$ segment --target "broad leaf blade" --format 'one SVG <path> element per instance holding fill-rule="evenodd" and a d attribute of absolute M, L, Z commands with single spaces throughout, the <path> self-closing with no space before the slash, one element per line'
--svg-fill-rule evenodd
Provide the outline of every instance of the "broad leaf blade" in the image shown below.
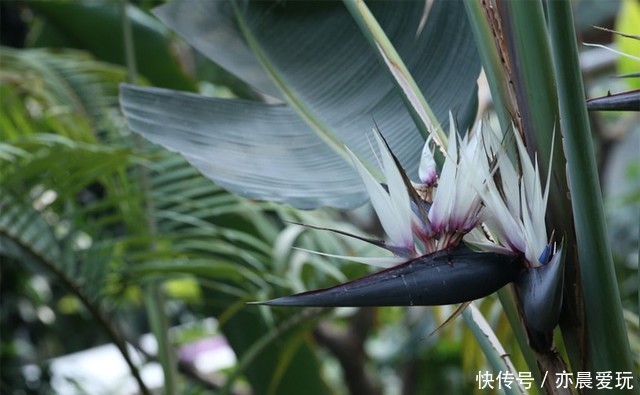
<path fill-rule="evenodd" d="M 255 198 L 273 200 L 304 208 L 323 206 L 354 207 L 365 201 L 364 190 L 347 161 L 342 144 L 346 144 L 370 165 L 376 163 L 365 136 L 375 120 L 410 176 L 416 177 L 423 140 L 388 75 L 342 4 L 321 2 L 313 3 L 248 3 L 181 1 L 162 6 L 155 12 L 162 20 L 208 57 L 268 94 L 282 98 L 290 105 L 281 107 L 263 105 L 255 118 L 251 114 L 256 105 L 236 100 L 201 103 L 185 117 L 186 105 L 178 105 L 180 94 L 139 88 L 123 87 L 123 109 L 134 131 L 186 157 L 206 175 L 232 191 Z M 450 108 L 467 122 L 475 116 L 476 86 L 479 64 L 462 7 L 452 1 L 434 4 L 427 27 L 417 39 L 411 26 L 418 26 L 422 8 L 418 2 L 375 2 L 372 10 L 396 47 L 443 125 L 448 123 L 447 114 Z M 264 143 L 283 135 L 290 137 L 285 150 L 264 150 Z M 226 113 L 237 120 L 232 127 L 228 122 L 198 122 L 213 113 Z M 197 147 L 217 146 L 216 152 L 193 154 L 183 140 L 197 141 Z M 177 122 L 162 124 L 155 119 L 159 107 Z M 227 167 L 230 159 L 233 163 L 233 173 L 218 174 L 221 165 Z M 179 128 L 177 124 L 190 119 L 190 128 Z M 229 42 L 245 44 L 230 51 Z M 262 150 L 257 167 L 253 155 Z M 131 111 L 135 111 L 135 121 L 131 122 Z M 266 145 L 275 149 L 275 142 Z M 219 134 L 224 136 L 222 145 Z"/>
<path fill-rule="evenodd" d="M 414 155 L 419 151 L 413 144 L 420 137 L 390 78 L 343 4 L 336 2 L 238 2 L 235 14 L 232 2 L 203 2 L 195 0 L 173 2 L 156 9 L 155 13 L 166 24 L 211 59 L 261 89 L 273 89 L 255 82 L 260 76 L 253 66 L 248 73 L 243 73 L 247 63 L 260 62 L 275 86 L 281 84 L 279 95 L 295 107 L 302 106 L 323 123 L 356 153 L 371 158 L 367 141 L 362 136 L 371 128 L 373 116 L 384 134 L 392 133 L 398 137 L 388 136 L 392 148 L 412 176 L 419 158 Z M 420 86 L 444 127 L 448 124 L 448 111 L 453 110 L 466 120 L 475 117 L 475 94 L 479 63 L 463 8 L 456 2 L 439 2 L 430 11 L 429 22 L 420 36 L 415 35 L 423 8 L 420 2 L 380 2 L 371 3 L 371 9 Z M 235 44 L 238 33 L 248 49 L 258 54 L 249 62 L 244 51 L 242 58 L 228 50 L 231 38 Z"/>
<path fill-rule="evenodd" d="M 239 27 L 235 22 L 235 13 L 232 1 L 178 1 L 155 9 L 154 14 L 167 25 L 181 35 L 194 47 L 202 53 L 233 74 L 264 93 L 279 99 L 283 98 L 279 91 L 267 74 L 243 37 Z"/>
<path fill-rule="evenodd" d="M 148 139 L 180 153 L 193 165 L 220 185 L 243 196 L 285 203 L 301 208 L 313 208 L 318 206 L 351 207 L 364 203 L 366 196 L 356 173 L 351 170 L 350 166 L 317 137 L 302 120 L 287 106 L 237 100 L 232 101 L 176 92 L 157 88 L 146 88 L 124 85 L 121 94 L 121 105 L 132 129 L 141 133 Z"/>

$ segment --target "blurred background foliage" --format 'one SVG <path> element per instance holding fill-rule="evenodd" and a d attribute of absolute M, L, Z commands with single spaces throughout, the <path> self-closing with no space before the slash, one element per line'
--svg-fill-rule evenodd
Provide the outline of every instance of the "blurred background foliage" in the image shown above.
<path fill-rule="evenodd" d="M 199 322 L 208 317 L 216 318 L 215 333 L 223 333 L 236 355 L 237 364 L 210 377 L 199 377 L 185 361 L 179 362 L 178 392 L 196 394 L 216 390 L 227 393 L 280 394 L 410 394 L 479 392 L 474 375 L 488 364 L 468 329 L 457 321 L 431 335 L 452 311 L 452 307 L 313 310 L 263 308 L 244 303 L 324 286 L 367 273 L 367 267 L 308 254 L 291 246 L 321 251 L 359 255 L 371 253 L 365 245 L 324 232 L 303 230 L 289 222 L 300 222 L 358 232 L 379 232 L 367 208 L 344 214 L 329 210 L 299 211 L 283 206 L 247 200 L 228 193 L 200 175 L 180 157 L 137 140 L 122 121 L 117 102 L 118 84 L 126 79 L 121 4 L 108 1 L 1 2 L 0 97 L 0 290 L 2 297 L 0 325 L 0 392 L 10 394 L 51 393 L 49 363 L 52 358 L 109 342 L 137 344 L 141 335 L 150 331 L 143 294 L 150 283 L 160 284 L 165 301 L 162 307 L 171 326 Z M 640 360 L 638 331 L 638 209 L 640 202 L 640 131 L 637 114 L 591 113 L 622 300 L 630 325 L 635 325 L 631 338 L 636 361 Z M 224 97 L 257 98 L 258 94 L 179 40 L 148 12 L 163 1 L 142 0 L 126 5 L 134 34 L 139 83 Z M 577 6 L 578 28 L 585 41 L 610 44 L 612 36 L 590 26 L 614 27 L 619 8 L 617 2 L 580 1 Z M 521 371 L 527 369 L 499 304 L 493 295 L 478 304 Z M 629 81 L 612 79 L 616 62 L 584 68 L 589 96 L 598 96 Z M 204 331 L 170 336 L 171 349 L 208 334 Z M 40 373 L 25 377 L 21 368 L 34 363 Z"/>

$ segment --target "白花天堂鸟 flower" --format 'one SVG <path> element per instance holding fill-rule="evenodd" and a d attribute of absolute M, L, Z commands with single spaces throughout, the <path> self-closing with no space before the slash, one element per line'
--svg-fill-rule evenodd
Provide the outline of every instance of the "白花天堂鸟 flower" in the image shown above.
<path fill-rule="evenodd" d="M 411 182 L 380 132 L 373 129 L 383 180 L 376 179 L 352 152 L 348 151 L 369 195 L 373 207 L 387 236 L 388 241 L 370 239 L 334 230 L 339 233 L 360 239 L 391 251 L 392 257 L 357 257 L 323 254 L 385 267 L 386 269 L 365 277 L 322 290 L 306 292 L 265 302 L 270 305 L 309 306 L 422 305 L 452 304 L 471 300 L 488 295 L 508 283 L 528 277 L 522 272 L 548 264 L 556 251 L 554 245 L 548 242 L 545 220 L 549 184 L 542 188 L 537 160 L 532 162 L 517 131 L 513 133 L 517 153 L 515 166 L 505 149 L 502 136 L 481 124 L 461 138 L 450 116 L 449 140 L 439 177 L 430 139 L 425 143 L 419 168 L 420 183 Z"/>

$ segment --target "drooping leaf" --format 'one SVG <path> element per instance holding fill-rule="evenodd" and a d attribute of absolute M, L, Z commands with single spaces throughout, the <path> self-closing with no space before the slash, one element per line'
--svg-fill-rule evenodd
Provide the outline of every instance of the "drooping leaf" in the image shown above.
<path fill-rule="evenodd" d="M 301 133 L 309 128 L 288 106 L 210 98 L 160 89 L 124 86 L 121 96 L 122 105 L 130 127 L 153 141 L 181 154 L 205 175 L 213 179 L 221 186 L 247 197 L 286 203 L 302 208 L 311 208 L 324 205 L 346 208 L 364 201 L 365 195 L 357 174 L 353 173 L 347 163 L 312 133 Z"/>
<path fill-rule="evenodd" d="M 204 54 L 267 94 L 288 104 L 274 105 L 236 100 L 212 99 L 149 88 L 123 86 L 121 96 L 122 108 L 133 130 L 149 139 L 183 155 L 204 174 L 226 188 L 244 196 L 287 203 L 303 209 L 321 206 L 354 207 L 366 201 L 364 189 L 349 163 L 343 143 L 373 167 L 375 162 L 365 137 L 375 120 L 410 176 L 416 178 L 423 140 L 383 67 L 342 4 L 323 2 L 221 2 L 177 1 L 155 11 L 160 18 Z M 448 124 L 447 114 L 450 109 L 457 113 L 465 129 L 475 115 L 476 86 L 479 64 L 462 6 L 455 2 L 437 2 L 432 9 L 425 28 L 417 38 L 411 26 L 418 27 L 423 5 L 417 2 L 373 2 L 371 8 L 416 80 L 443 126 Z"/>
<path fill-rule="evenodd" d="M 103 176 L 117 172 L 126 161 L 122 151 L 97 148 L 93 150 L 67 140 L 67 146 L 39 141 L 35 138 L 21 145 L 31 147 L 35 153 L 0 161 L 0 173 L 11 182 L 4 182 L 0 195 L 0 261 L 9 256 L 37 273 L 42 273 L 51 277 L 79 300 L 120 351 L 141 387 L 141 393 L 149 393 L 144 385 L 115 323 L 107 319 L 107 302 L 115 298 L 108 290 L 120 268 L 111 258 L 113 244 L 108 241 L 104 227 L 97 226 L 98 221 L 94 222 L 99 204 L 84 207 L 82 203 L 76 206 L 77 200 L 83 201 L 81 192 L 90 190 L 86 186 L 90 184 L 96 185 Z M 101 207 L 107 213 L 119 202 L 107 199 L 108 204 Z M 60 204 L 55 200 L 64 200 L 65 204 Z M 85 160 L 90 156 L 91 162 Z"/>

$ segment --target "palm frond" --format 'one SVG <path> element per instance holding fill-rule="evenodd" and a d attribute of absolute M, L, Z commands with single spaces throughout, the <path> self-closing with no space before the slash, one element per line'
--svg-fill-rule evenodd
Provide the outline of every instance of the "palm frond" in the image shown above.
<path fill-rule="evenodd" d="M 54 51 L 44 49 L 18 50 L 6 47 L 0 47 L 0 66 L 3 70 L 0 84 L 13 87 L 23 99 L 23 105 L 30 111 L 31 119 L 41 119 L 53 122 L 60 119 L 60 115 L 64 114 L 87 122 L 95 134 L 104 126 L 105 109 L 117 105 L 117 83 L 124 80 L 124 69 L 94 60 L 89 54 L 74 50 Z M 58 129 L 63 135 L 65 129 Z"/>

